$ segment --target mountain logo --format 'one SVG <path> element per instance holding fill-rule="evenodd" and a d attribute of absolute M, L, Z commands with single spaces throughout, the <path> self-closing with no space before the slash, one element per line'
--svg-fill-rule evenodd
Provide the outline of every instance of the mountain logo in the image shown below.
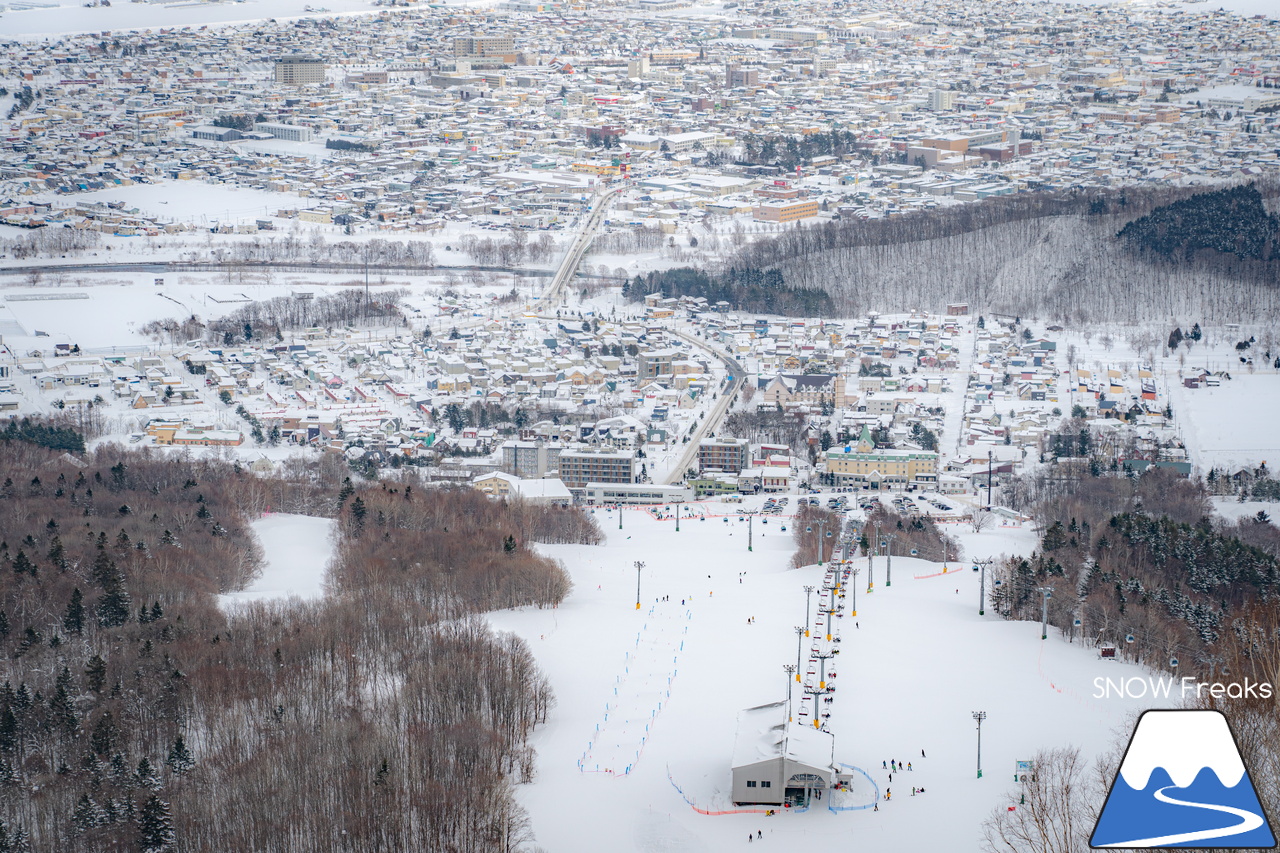
<path fill-rule="evenodd" d="M 1090 840 L 1090 848 L 1274 848 L 1277 843 L 1224 714 L 1210 710 L 1148 710 L 1140 717 Z"/>

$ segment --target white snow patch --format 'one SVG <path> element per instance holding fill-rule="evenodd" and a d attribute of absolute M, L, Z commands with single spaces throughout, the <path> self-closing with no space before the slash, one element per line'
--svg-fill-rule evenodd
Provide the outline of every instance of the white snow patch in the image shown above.
<path fill-rule="evenodd" d="M 252 529 L 259 539 L 265 553 L 264 567 L 260 576 L 244 590 L 218 596 L 223 607 L 239 603 L 289 598 L 314 599 L 323 596 L 326 572 L 334 550 L 334 523 L 331 519 L 289 514 L 271 514 L 252 523 Z"/>

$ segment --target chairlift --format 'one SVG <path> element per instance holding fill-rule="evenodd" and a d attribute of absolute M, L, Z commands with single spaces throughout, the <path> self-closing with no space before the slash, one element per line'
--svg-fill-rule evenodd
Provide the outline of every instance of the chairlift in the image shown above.
<path fill-rule="evenodd" d="M 1169 667 L 1176 669 L 1178 665 L 1178 659 L 1175 657 L 1171 657 L 1169 663 Z"/>
<path fill-rule="evenodd" d="M 1126 635 L 1125 639 L 1126 643 L 1133 643 L 1135 638 L 1132 633 Z"/>

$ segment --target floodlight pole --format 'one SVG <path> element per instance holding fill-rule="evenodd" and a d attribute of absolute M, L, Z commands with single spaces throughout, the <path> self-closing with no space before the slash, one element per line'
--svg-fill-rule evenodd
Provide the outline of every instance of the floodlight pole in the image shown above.
<path fill-rule="evenodd" d="M 892 533 L 887 538 L 887 552 L 886 575 L 886 581 L 885 586 L 887 587 L 891 585 L 891 571 L 892 545 L 897 535 Z"/>
<path fill-rule="evenodd" d="M 797 634 L 797 658 L 795 678 L 797 682 L 801 682 L 801 652 L 802 644 L 806 629 L 802 626 L 796 626 L 795 630 Z"/>
<path fill-rule="evenodd" d="M 856 591 L 857 576 L 860 570 L 855 568 L 851 571 L 853 583 L 849 585 L 849 589 L 853 597 L 851 604 L 852 614 L 855 618 L 857 616 Z"/>
<path fill-rule="evenodd" d="M 638 611 L 641 607 L 640 594 L 641 570 L 646 564 L 641 561 L 635 561 L 634 566 L 637 571 L 637 593 L 636 608 Z"/>
<path fill-rule="evenodd" d="M 798 671 L 795 665 L 787 664 L 783 666 L 784 670 L 787 674 L 787 702 L 788 722 L 793 722 L 792 691 L 792 681 L 791 676 Z"/>
<path fill-rule="evenodd" d="M 803 587 L 806 594 L 806 611 L 805 636 L 810 636 L 810 597 L 815 588 L 813 585 L 806 585 Z"/>
<path fill-rule="evenodd" d="M 971 713 L 977 724 L 977 778 L 982 778 L 981 759 L 981 726 L 988 714 L 984 711 L 976 711 Z"/>

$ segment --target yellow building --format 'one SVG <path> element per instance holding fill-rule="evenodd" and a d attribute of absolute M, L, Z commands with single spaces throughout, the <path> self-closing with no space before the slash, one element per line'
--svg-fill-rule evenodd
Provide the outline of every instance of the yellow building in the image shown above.
<path fill-rule="evenodd" d="M 855 447 L 827 450 L 827 469 L 838 486 L 864 486 L 874 489 L 904 490 L 911 485 L 934 489 L 938 481 L 938 453 L 918 450 L 875 449 L 869 430 L 865 427 Z"/>
<path fill-rule="evenodd" d="M 819 203 L 815 200 L 799 200 L 795 201 L 765 203 L 755 208 L 752 215 L 757 221 L 780 222 L 784 223 L 817 216 L 819 209 Z"/>

